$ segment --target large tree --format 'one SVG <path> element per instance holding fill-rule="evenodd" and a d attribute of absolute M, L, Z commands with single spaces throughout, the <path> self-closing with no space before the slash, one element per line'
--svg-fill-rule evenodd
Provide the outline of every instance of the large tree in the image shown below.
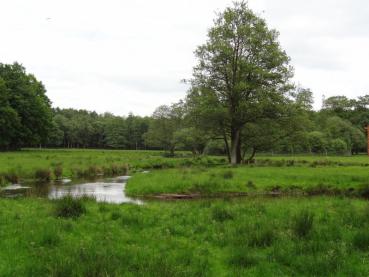
<path fill-rule="evenodd" d="M 0 145 L 0 149 L 12 149 L 24 146 L 30 146 L 42 143 L 46 143 L 48 138 L 49 133 L 52 127 L 52 114 L 50 106 L 50 102 L 46 95 L 46 91 L 42 83 L 35 78 L 32 74 L 28 74 L 23 66 L 17 63 L 11 64 L 0 64 Z"/>
<path fill-rule="evenodd" d="M 179 142 L 177 139 L 176 134 L 182 127 L 184 112 L 183 103 L 179 102 L 170 106 L 164 105 L 158 107 L 153 113 L 149 128 L 147 132 L 144 137 L 147 145 L 151 147 L 159 147 L 165 150 L 170 152 L 171 155 L 175 155 L 174 154 L 175 149 Z"/>
<path fill-rule="evenodd" d="M 224 134 L 218 133 L 224 137 L 226 145 L 230 145 L 228 149 L 230 159 L 233 164 L 240 163 L 242 158 L 241 145 L 242 132 L 247 132 L 246 123 L 255 123 L 258 119 L 277 117 L 282 111 L 278 109 L 278 104 L 285 101 L 285 93 L 289 88 L 288 81 L 292 74 L 292 70 L 289 64 L 289 58 L 281 48 L 278 39 L 278 32 L 267 28 L 266 21 L 256 15 L 250 10 L 245 2 L 235 2 L 232 7 L 228 7 L 225 11 L 218 15 L 208 33 L 208 39 L 205 44 L 199 46 L 195 53 L 199 61 L 194 71 L 190 93 L 195 94 L 195 98 L 205 98 L 209 100 L 201 101 L 197 100 L 192 102 L 209 102 L 213 104 L 210 110 L 217 115 L 210 118 L 222 117 L 217 119 L 220 123 L 216 128 L 223 127 Z M 227 142 L 230 137 L 230 144 Z"/>

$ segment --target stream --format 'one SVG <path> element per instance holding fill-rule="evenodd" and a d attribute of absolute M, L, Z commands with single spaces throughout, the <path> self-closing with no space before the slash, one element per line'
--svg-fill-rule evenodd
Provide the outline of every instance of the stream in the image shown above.
<path fill-rule="evenodd" d="M 42 184 L 34 182 L 27 182 L 21 185 L 15 184 L 5 187 L 1 189 L 1 196 L 6 197 L 19 197 L 23 196 L 34 197 L 42 197 L 52 199 L 57 199 L 67 195 L 71 195 L 74 197 L 89 196 L 95 198 L 97 202 L 103 202 L 120 204 L 123 203 L 127 203 L 144 204 L 141 200 L 128 197 L 125 193 L 125 185 L 130 176 L 120 176 L 112 178 L 106 178 L 89 181 L 85 180 L 81 180 L 73 181 L 66 179 L 49 183 L 44 183 Z"/>

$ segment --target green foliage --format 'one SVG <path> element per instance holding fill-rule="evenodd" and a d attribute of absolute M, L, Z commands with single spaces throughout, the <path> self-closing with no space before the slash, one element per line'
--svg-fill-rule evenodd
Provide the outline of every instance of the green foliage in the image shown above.
<path fill-rule="evenodd" d="M 170 152 L 173 155 L 176 147 L 179 141 L 180 134 L 176 132 L 180 130 L 183 120 L 183 103 L 180 103 L 169 106 L 164 105 L 159 107 L 154 111 L 148 132 L 145 135 L 145 140 L 147 145 L 160 148 Z"/>
<path fill-rule="evenodd" d="M 324 134 L 324 133 L 318 131 L 314 131 L 310 133 L 309 132 L 308 137 L 309 145 L 311 152 L 316 153 L 326 153 L 327 151 L 328 142 Z"/>
<path fill-rule="evenodd" d="M 333 139 L 330 143 L 330 149 L 333 153 L 338 154 L 345 154 L 347 151 L 347 146 L 346 142 L 341 139 Z"/>
<path fill-rule="evenodd" d="M 75 198 L 70 195 L 67 195 L 57 200 L 55 200 L 55 216 L 59 217 L 68 218 L 77 218 L 86 213 L 86 208 L 84 202 L 84 200 L 80 198 Z"/>
<path fill-rule="evenodd" d="M 0 150 L 16 149 L 25 145 L 35 145 L 46 142 L 52 125 L 52 116 L 50 102 L 46 95 L 46 91 L 42 83 L 36 79 L 33 75 L 27 74 L 25 68 L 21 65 L 17 63 L 9 65 L 0 63 Z"/>
<path fill-rule="evenodd" d="M 206 124 L 208 130 L 227 140 L 226 134 L 230 134 L 230 146 L 228 150 L 232 163 L 241 163 L 241 134 L 243 130 L 246 134 L 248 129 L 244 129 L 245 123 L 256 123 L 258 119 L 269 118 L 275 119 L 284 111 L 283 107 L 287 101 L 285 93 L 290 87 L 287 82 L 292 75 L 292 71 L 289 65 L 289 58 L 278 43 L 278 31 L 268 29 L 265 20 L 259 17 L 249 8 L 245 2 L 236 2 L 223 12 L 219 13 L 208 33 L 208 39 L 206 43 L 198 47 L 195 53 L 199 61 L 194 70 L 191 89 L 188 96 L 190 109 L 196 113 L 207 113 L 206 118 L 211 118 L 218 124 Z"/>

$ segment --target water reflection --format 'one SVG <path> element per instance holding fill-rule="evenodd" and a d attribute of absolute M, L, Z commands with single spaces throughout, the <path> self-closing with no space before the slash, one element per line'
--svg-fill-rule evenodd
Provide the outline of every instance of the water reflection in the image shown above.
<path fill-rule="evenodd" d="M 99 202 L 118 203 L 116 204 L 125 203 L 129 203 L 142 204 L 143 202 L 137 199 L 131 198 L 126 196 L 124 191 L 126 183 L 129 177 L 130 176 L 118 176 L 120 177 L 91 181 L 67 182 L 63 180 L 49 184 L 38 184 L 40 183 L 27 184 L 30 188 L 29 190 L 23 191 L 23 195 L 28 196 L 48 197 L 50 199 L 57 199 L 69 194 L 75 197 L 79 197 L 87 195 L 95 198 Z M 12 191 L 19 196 L 19 191 Z M 9 193 L 5 196 L 11 196 L 11 192 Z"/>

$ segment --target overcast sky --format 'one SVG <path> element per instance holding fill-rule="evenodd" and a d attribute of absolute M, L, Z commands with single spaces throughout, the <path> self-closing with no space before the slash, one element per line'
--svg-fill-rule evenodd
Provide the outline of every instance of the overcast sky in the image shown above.
<path fill-rule="evenodd" d="M 190 78 L 195 61 L 193 53 L 197 45 L 205 43 L 207 30 L 211 25 L 217 11 L 222 11 L 232 1 L 220 0 L 162 0 L 150 1 L 136 0 L 132 1 L 116 0 L 0 0 L 1 5 L 0 26 L 0 62 L 5 63 L 19 62 L 44 83 L 54 107 L 87 109 L 99 112 L 112 112 L 118 115 L 126 115 L 130 112 L 141 115 L 150 115 L 157 106 L 174 102 L 184 97 L 187 89 L 180 81 L 185 78 Z M 315 107 L 320 109 L 322 96 L 343 95 L 354 97 L 369 93 L 369 2 L 365 0 L 250 0 L 248 5 L 265 18 L 270 26 L 280 31 L 280 43 L 291 58 L 295 71 L 294 83 L 313 89 L 316 103 Z"/>

